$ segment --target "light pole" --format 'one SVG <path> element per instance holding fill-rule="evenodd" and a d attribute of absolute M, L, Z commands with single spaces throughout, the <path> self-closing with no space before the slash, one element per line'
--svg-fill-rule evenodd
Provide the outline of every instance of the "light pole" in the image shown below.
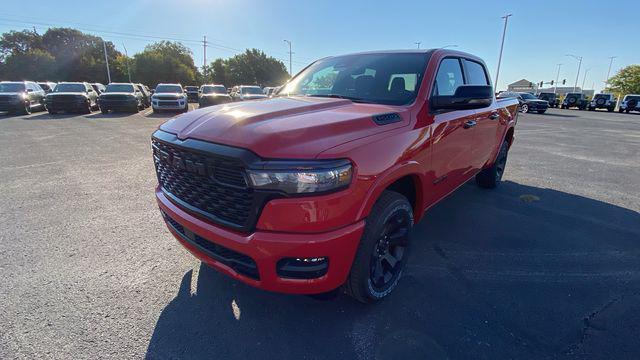
<path fill-rule="evenodd" d="M 554 94 L 558 93 L 557 92 L 557 90 L 559 78 L 560 69 L 563 64 L 562 63 L 558 63 L 557 66 L 558 67 L 557 72 L 556 81 L 555 79 Z"/>
<path fill-rule="evenodd" d="M 292 45 L 291 41 L 285 39 L 284 42 L 286 42 L 289 46 L 289 71 L 291 77 L 292 75 Z"/>
<path fill-rule="evenodd" d="M 420 49 L 421 42 L 414 42 L 414 43 L 417 47 L 417 49 Z"/>
<path fill-rule="evenodd" d="M 577 87 L 578 80 L 581 67 L 581 65 L 583 58 L 582 56 L 578 56 L 571 54 L 566 54 L 565 56 L 571 57 L 577 60 L 578 60 L 578 68 L 574 85 L 573 92 L 575 92 Z"/>
<path fill-rule="evenodd" d="M 582 86 L 582 91 L 584 91 L 584 87 L 586 80 L 587 75 L 588 73 L 591 69 L 592 68 L 587 68 L 584 73 L 583 81 Z"/>
<path fill-rule="evenodd" d="M 610 62 L 608 70 L 607 75 L 605 82 L 605 89 L 608 88 L 610 73 L 612 66 L 613 60 L 618 56 L 611 56 L 610 58 L 609 56 Z"/>
<path fill-rule="evenodd" d="M 130 68 L 129 60 L 127 50 L 125 45 L 124 42 L 122 44 L 125 52 L 125 56 L 127 61 L 127 69 L 129 82 L 132 83 L 131 77 Z"/>
<path fill-rule="evenodd" d="M 103 45 L 105 60 L 106 64 L 106 68 L 108 77 L 108 82 L 111 83 L 111 79 L 110 74 L 109 65 L 108 61 L 106 44 L 103 39 Z"/>
<path fill-rule="evenodd" d="M 502 36 L 501 44 L 498 62 L 496 73 L 496 78 L 494 86 L 497 87 L 498 83 L 500 68 L 503 51 L 504 46 L 504 42 L 507 28 L 508 20 L 512 15 L 513 14 L 508 14 L 500 18 L 504 19 L 504 26 Z"/>

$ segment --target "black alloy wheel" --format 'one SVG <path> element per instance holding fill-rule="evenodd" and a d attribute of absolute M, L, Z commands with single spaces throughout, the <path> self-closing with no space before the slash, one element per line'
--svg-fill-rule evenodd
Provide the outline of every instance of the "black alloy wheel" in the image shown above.
<path fill-rule="evenodd" d="M 383 228 L 370 259 L 370 282 L 373 289 L 379 293 L 384 293 L 396 282 L 402 271 L 404 265 L 405 253 L 409 238 L 410 229 L 412 225 L 412 220 L 407 212 L 397 211 L 388 219 Z"/>

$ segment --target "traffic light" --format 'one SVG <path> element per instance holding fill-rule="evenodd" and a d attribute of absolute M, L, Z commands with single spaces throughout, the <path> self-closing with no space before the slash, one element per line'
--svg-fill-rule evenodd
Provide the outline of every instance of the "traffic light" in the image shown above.
<path fill-rule="evenodd" d="M 529 88 L 533 88 L 533 83 L 531 82 L 529 82 Z"/>
<path fill-rule="evenodd" d="M 542 88 L 544 83 L 542 80 L 539 84 L 539 87 Z"/>
<path fill-rule="evenodd" d="M 550 83 L 551 86 L 555 85 L 554 84 L 554 80 L 551 80 Z"/>
<path fill-rule="evenodd" d="M 562 84 L 565 85 L 566 83 L 566 79 L 563 79 Z"/>

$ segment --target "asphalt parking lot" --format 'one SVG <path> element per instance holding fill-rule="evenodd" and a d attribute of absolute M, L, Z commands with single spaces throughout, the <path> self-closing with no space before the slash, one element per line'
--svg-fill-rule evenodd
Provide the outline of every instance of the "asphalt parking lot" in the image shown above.
<path fill-rule="evenodd" d="M 640 352 L 640 115 L 551 109 L 546 115 L 521 114 L 502 187 L 494 191 L 480 189 L 471 182 L 429 211 L 413 235 L 413 252 L 406 274 L 393 296 L 376 305 L 364 306 L 342 295 L 330 301 L 268 293 L 240 284 L 200 264 L 171 237 L 157 210 L 153 194 L 155 180 L 149 140 L 151 132 L 171 114 L 49 115 L 41 112 L 26 116 L 0 116 L 0 305 L 0 358 L 190 358 L 405 359 L 414 358 L 445 359 L 558 358 L 633 359 Z"/>

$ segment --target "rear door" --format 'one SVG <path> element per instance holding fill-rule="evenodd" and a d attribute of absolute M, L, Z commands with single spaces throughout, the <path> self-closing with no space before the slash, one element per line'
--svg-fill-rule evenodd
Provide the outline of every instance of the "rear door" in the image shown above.
<path fill-rule="evenodd" d="M 469 178 L 473 170 L 472 166 L 473 160 L 473 139 L 476 128 L 475 123 L 476 114 L 475 110 L 456 110 L 441 112 L 434 114 L 432 168 L 434 172 L 434 182 L 432 200 L 436 201 L 452 191 Z M 461 59 L 454 57 L 447 57 L 440 62 L 432 92 L 432 95 L 453 95 L 458 87 L 464 84 L 464 76 Z"/>
<path fill-rule="evenodd" d="M 492 154 L 497 147 L 499 141 L 498 137 L 502 135 L 499 132 L 499 119 L 500 115 L 494 103 L 492 106 L 485 108 L 476 110 L 476 126 L 473 150 L 473 165 L 474 169 L 479 170 L 489 161 Z M 465 72 L 466 85 L 490 85 L 488 74 L 483 64 L 472 60 L 464 59 L 462 61 Z"/>

